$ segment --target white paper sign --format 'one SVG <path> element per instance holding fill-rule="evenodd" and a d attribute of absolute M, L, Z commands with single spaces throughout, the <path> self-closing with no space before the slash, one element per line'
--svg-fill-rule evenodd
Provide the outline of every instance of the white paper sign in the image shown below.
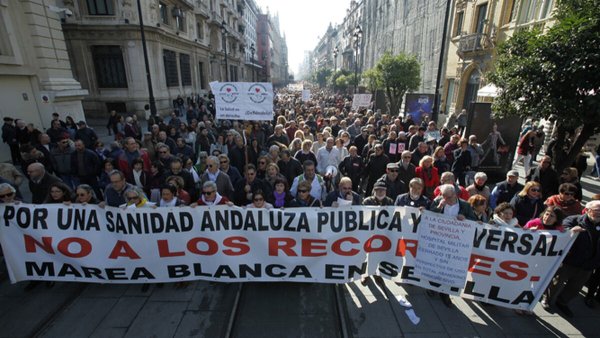
<path fill-rule="evenodd" d="M 371 102 L 372 94 L 354 94 L 352 104 L 352 108 L 367 107 L 369 107 Z"/>
<path fill-rule="evenodd" d="M 302 101 L 305 102 L 309 101 L 311 97 L 311 93 L 310 90 L 302 90 Z"/>
<path fill-rule="evenodd" d="M 460 221 L 454 218 L 448 217 L 442 217 L 438 214 L 432 215 L 429 211 L 422 214 L 421 223 L 419 230 L 419 243 L 423 243 L 423 245 L 419 245 L 416 259 L 415 274 L 427 278 L 428 280 L 455 287 L 462 287 L 467 275 L 470 256 L 473 248 L 473 238 L 475 231 L 475 227 L 473 222 Z"/>
<path fill-rule="evenodd" d="M 272 83 L 229 82 L 211 82 L 210 87 L 215 97 L 216 119 L 222 119 L 245 120 L 272 120 L 273 116 L 273 100 L 274 96 Z"/>

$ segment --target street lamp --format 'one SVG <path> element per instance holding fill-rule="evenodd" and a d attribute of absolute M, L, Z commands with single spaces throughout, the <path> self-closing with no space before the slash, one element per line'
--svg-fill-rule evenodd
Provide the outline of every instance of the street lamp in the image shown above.
<path fill-rule="evenodd" d="M 361 25 L 357 25 L 354 31 L 353 36 L 354 45 L 355 53 L 355 83 L 354 94 L 356 94 L 358 89 L 358 52 L 359 52 L 358 48 L 360 44 L 360 40 L 362 39 L 363 32 L 360 26 Z"/>
<path fill-rule="evenodd" d="M 152 83 L 149 62 L 145 36 L 143 20 L 142 11 L 141 7 L 140 0 L 137 0 L 137 5 L 141 36 L 143 51 L 145 66 L 146 76 L 148 89 L 149 99 L 150 112 L 152 117 L 156 117 L 157 111 L 155 100 L 153 93 Z"/>
<path fill-rule="evenodd" d="M 250 47 L 251 56 L 252 76 L 252 81 L 255 82 L 255 70 L 254 59 L 255 51 L 256 51 L 254 43 L 252 43 Z"/>
<path fill-rule="evenodd" d="M 225 78 L 226 82 L 229 82 L 228 58 L 227 49 L 227 40 L 226 42 L 227 33 L 226 22 L 223 20 L 220 27 L 221 29 L 223 44 L 224 51 L 225 69 Z"/>
<path fill-rule="evenodd" d="M 334 72 L 337 71 L 337 57 L 339 53 L 339 50 L 337 46 L 336 46 L 333 51 L 334 61 Z"/>

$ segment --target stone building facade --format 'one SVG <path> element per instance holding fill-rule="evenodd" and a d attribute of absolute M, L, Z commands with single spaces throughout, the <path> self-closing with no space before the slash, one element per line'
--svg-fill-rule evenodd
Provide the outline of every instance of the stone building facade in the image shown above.
<path fill-rule="evenodd" d="M 450 114 L 457 113 L 469 106 L 470 102 L 490 100 L 487 98 L 477 97 L 477 91 L 487 84 L 486 74 L 492 70 L 498 44 L 508 39 L 516 30 L 533 27 L 544 29 L 550 26 L 553 22 L 552 12 L 555 5 L 555 0 L 501 0 L 497 1 L 479 0 L 457 0 L 452 9 L 452 19 L 448 30 L 450 41 L 447 57 L 444 88 L 441 107 Z"/>
<path fill-rule="evenodd" d="M 68 115 L 77 120 L 85 119 L 81 100 L 88 94 L 78 81 L 74 79 L 60 20 L 66 16 L 64 9 L 56 6 L 48 6 L 41 0 L 16 1 L 8 0 L 0 0 L 0 103 L 0 119 L 7 116 L 22 119 L 28 123 L 32 123 L 39 129 L 49 128 L 52 112 L 58 112 L 63 119 Z M 6 144 L 0 144 L 0 161 L 10 160 L 10 153 Z"/>

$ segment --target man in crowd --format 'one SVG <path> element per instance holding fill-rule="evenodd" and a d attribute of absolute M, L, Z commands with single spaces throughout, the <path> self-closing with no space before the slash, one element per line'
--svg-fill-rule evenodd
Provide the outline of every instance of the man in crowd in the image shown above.
<path fill-rule="evenodd" d="M 219 157 L 215 156 L 208 156 L 206 161 L 207 165 L 206 171 L 201 175 L 200 179 L 200 183 L 203 184 L 207 181 L 211 181 L 216 183 L 217 190 L 220 195 L 227 197 L 230 201 L 233 197 L 233 185 L 231 181 L 229 176 L 224 172 L 219 169 L 220 168 Z"/>
<path fill-rule="evenodd" d="M 298 183 L 305 181 L 305 180 L 311 182 L 311 189 L 310 194 L 314 199 L 322 200 L 323 196 L 326 192 L 323 177 L 316 173 L 316 168 L 314 162 L 310 160 L 307 160 L 303 163 L 304 173 L 294 178 L 290 191 L 294 197 L 297 193 Z"/>
<path fill-rule="evenodd" d="M 338 189 L 333 191 L 327 195 L 323 204 L 324 206 L 328 207 L 332 206 L 335 207 L 347 205 L 362 205 L 362 198 L 359 194 L 352 190 L 352 182 L 350 178 L 346 177 L 342 177 L 338 185 Z"/>
<path fill-rule="evenodd" d="M 501 182 L 497 183 L 490 195 L 489 204 L 490 208 L 495 209 L 496 206 L 504 202 L 509 203 L 515 195 L 523 189 L 523 185 L 518 182 L 519 175 L 517 170 L 509 170 L 506 175 L 506 180 Z"/>
<path fill-rule="evenodd" d="M 59 178 L 46 172 L 46 171 L 42 163 L 31 163 L 27 168 L 27 173 L 29 177 L 29 188 L 32 195 L 32 204 L 42 204 L 48 194 L 49 186 L 54 183 L 62 181 Z"/>
<path fill-rule="evenodd" d="M 393 202 L 396 198 L 399 195 L 407 192 L 407 188 L 406 183 L 399 179 L 399 168 L 398 163 L 393 162 L 386 164 L 386 172 L 383 176 L 379 178 L 375 184 L 379 183 L 383 183 L 386 188 L 386 194 Z"/>
<path fill-rule="evenodd" d="M 349 149 L 349 154 L 342 161 L 339 166 L 339 170 L 342 175 L 348 177 L 352 180 L 353 184 L 353 191 L 359 191 L 359 187 L 363 174 L 364 168 L 364 164 L 362 158 L 358 154 L 358 150 L 356 146 L 351 146 Z"/>

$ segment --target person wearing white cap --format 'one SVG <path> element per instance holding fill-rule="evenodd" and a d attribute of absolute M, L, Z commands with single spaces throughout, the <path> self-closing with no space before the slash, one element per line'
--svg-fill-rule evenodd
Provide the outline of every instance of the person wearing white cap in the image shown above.
<path fill-rule="evenodd" d="M 489 203 L 490 208 L 495 209 L 496 206 L 503 202 L 509 202 L 517 193 L 523 189 L 523 185 L 518 182 L 519 175 L 517 170 L 509 170 L 506 175 L 506 180 L 498 183 L 496 185 L 490 194 Z"/>

